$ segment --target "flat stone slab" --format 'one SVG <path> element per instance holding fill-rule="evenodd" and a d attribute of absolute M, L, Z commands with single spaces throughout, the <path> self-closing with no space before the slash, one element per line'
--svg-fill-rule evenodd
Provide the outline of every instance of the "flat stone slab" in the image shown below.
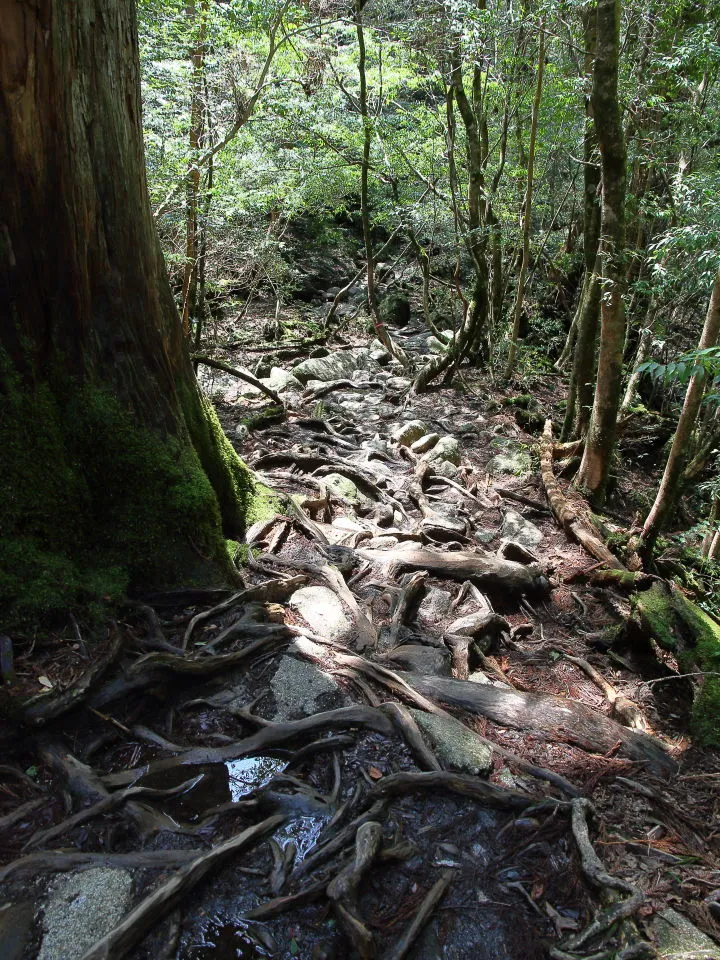
<path fill-rule="evenodd" d="M 89 948 L 113 929 L 121 920 L 129 908 L 133 897 L 131 874 L 124 870 L 105 868 L 96 868 L 85 871 L 60 875 L 51 885 L 42 923 L 44 934 L 37 960 L 74 960 L 83 956 Z"/>
<path fill-rule="evenodd" d="M 502 537 L 507 540 L 515 542 L 532 551 L 544 538 L 542 531 L 534 524 L 515 511 L 509 509 L 504 516 L 501 532 Z"/>
<path fill-rule="evenodd" d="M 286 655 L 281 660 L 278 669 L 270 682 L 270 689 L 275 701 L 274 720 L 281 721 L 295 719 L 337 706 L 342 696 L 339 686 L 333 678 L 312 664 Z"/>
<path fill-rule="evenodd" d="M 319 586 L 307 586 L 299 589 L 291 597 L 289 603 L 292 610 L 301 615 L 313 632 L 321 636 L 325 639 L 342 641 L 346 639 L 352 634 L 352 623 L 337 595 L 327 587 Z"/>
<path fill-rule="evenodd" d="M 412 715 L 442 764 L 447 767 L 474 775 L 484 774 L 490 771 L 492 764 L 492 749 L 485 745 L 467 728 L 452 717 L 439 717 L 420 710 L 411 709 Z"/>

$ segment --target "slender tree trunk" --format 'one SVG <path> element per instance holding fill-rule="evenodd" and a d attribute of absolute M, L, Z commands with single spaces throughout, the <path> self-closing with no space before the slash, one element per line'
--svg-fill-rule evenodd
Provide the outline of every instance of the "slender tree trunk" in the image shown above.
<path fill-rule="evenodd" d="M 375 288 L 375 264 L 370 217 L 369 178 L 372 138 L 372 121 L 369 114 L 368 101 L 366 61 L 366 48 L 363 21 L 363 9 L 367 0 L 360 0 L 356 6 L 355 15 L 356 32 L 359 52 L 358 65 L 360 87 L 359 102 L 363 128 L 363 151 L 361 165 L 361 217 L 367 265 L 367 293 L 368 307 L 373 318 L 377 337 L 386 349 L 406 367 L 409 363 L 408 358 L 402 349 L 395 344 L 380 317 Z"/>
<path fill-rule="evenodd" d="M 511 378 L 515 367 L 518 341 L 520 334 L 525 285 L 530 259 L 530 238 L 532 223 L 532 210 L 535 150 L 545 63 L 545 36 L 544 21 L 540 25 L 536 86 L 531 117 L 530 140 L 527 161 L 527 180 L 523 211 L 523 239 L 522 258 L 513 313 L 513 319 L 508 356 L 504 377 Z"/>
<path fill-rule="evenodd" d="M 186 242 L 182 294 L 182 323 L 185 334 L 189 337 L 191 330 L 191 317 L 195 314 L 198 268 L 199 199 L 201 174 L 198 162 L 202 138 L 204 109 L 203 104 L 205 48 L 208 11 L 208 0 L 203 0 L 199 11 L 194 3 L 188 4 L 186 13 L 197 35 L 190 53 L 192 67 L 191 90 L 191 110 L 189 140 L 191 161 L 187 178 L 186 199 Z"/>
<path fill-rule="evenodd" d="M 601 209 L 598 197 L 601 177 L 600 168 L 596 163 L 597 141 L 590 100 L 587 96 L 585 100 L 583 220 L 584 277 L 579 302 L 563 354 L 573 357 L 565 419 L 561 433 L 561 440 L 568 440 L 575 436 L 581 436 L 586 432 L 589 420 L 595 368 L 596 342 L 600 318 L 600 299 L 598 254 L 601 225 Z M 585 55 L 584 70 L 586 78 L 591 78 L 595 60 L 597 41 L 597 23 L 595 10 L 592 6 L 583 10 Z M 564 369 L 563 356 L 555 366 L 559 369 Z"/>
<path fill-rule="evenodd" d="M 578 484 L 586 489 L 595 504 L 603 503 L 616 439 L 617 414 L 621 398 L 623 349 L 625 336 L 625 319 L 622 295 L 623 291 L 624 210 L 626 175 L 626 154 L 618 95 L 618 72 L 620 13 L 620 0 L 597 0 L 597 52 L 593 81 L 592 103 L 602 163 L 601 288 L 601 336 L 596 389 L 583 457 L 577 479 Z"/>
<path fill-rule="evenodd" d="M 619 414 L 621 416 L 626 413 L 633 402 L 642 374 L 639 368 L 647 359 L 649 355 L 652 342 L 653 331 L 649 328 L 643 328 L 640 333 L 638 346 L 632 371 L 628 381 L 620 409 Z"/>
<path fill-rule="evenodd" d="M 641 557 L 646 558 L 651 554 L 658 536 L 676 504 L 693 430 L 695 426 L 706 384 L 707 375 L 703 372 L 693 376 L 689 382 L 683 406 L 658 492 L 644 525 L 638 550 Z M 698 349 L 703 350 L 717 345 L 720 329 L 720 272 L 719 268 L 714 284 Z"/>
<path fill-rule="evenodd" d="M 135 2 L 37 0 L 33 5 L 0 0 L 0 230 L 0 408 L 0 607 L 8 620 L 63 610 L 82 599 L 121 595 L 127 588 L 149 588 L 229 575 L 230 565 L 222 533 L 240 538 L 253 487 L 195 381 L 151 214 L 144 167 Z"/>
<path fill-rule="evenodd" d="M 706 558 L 712 558 L 711 553 L 714 543 L 720 532 L 720 496 L 715 496 L 713 500 L 708 520 L 708 529 L 703 539 L 702 546 L 702 555 Z"/>

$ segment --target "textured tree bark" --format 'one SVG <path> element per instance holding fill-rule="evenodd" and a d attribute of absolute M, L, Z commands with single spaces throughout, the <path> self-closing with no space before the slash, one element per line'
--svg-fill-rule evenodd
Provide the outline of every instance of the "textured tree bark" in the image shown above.
<path fill-rule="evenodd" d="M 0 181 L 0 310 L 6 321 L 0 327 L 0 601 L 10 608 L 61 609 L 76 596 L 119 594 L 139 579 L 154 584 L 230 572 L 219 518 L 227 536 L 241 536 L 252 484 L 196 385 L 149 207 L 142 142 L 139 66 L 134 2 L 122 0 L 109 5 L 96 0 L 40 0 L 32 4 L 0 0 L 0 149 L 5 170 Z"/>
<path fill-rule="evenodd" d="M 702 371 L 691 378 L 661 482 L 654 502 L 643 527 L 638 553 L 645 557 L 649 556 L 666 520 L 674 507 L 678 497 L 691 439 L 704 393 L 707 377 Z M 720 268 L 716 274 L 698 350 L 702 350 L 716 345 L 720 334 Z"/>
<path fill-rule="evenodd" d="M 620 14 L 620 0 L 597 0 L 597 50 L 593 80 L 592 104 L 601 157 L 602 175 L 601 276 L 601 336 L 596 389 L 584 453 L 577 479 L 578 484 L 585 487 L 596 504 L 604 500 L 612 455 L 615 447 L 617 415 L 621 397 L 623 352 L 625 336 L 625 318 L 623 300 L 623 254 L 625 234 L 626 151 L 618 95 L 618 73 Z"/>
<path fill-rule="evenodd" d="M 536 79 L 536 86 L 532 109 L 530 137 L 528 156 L 526 190 L 523 209 L 523 240 L 522 257 L 514 307 L 509 349 L 505 373 L 506 378 L 511 377 L 515 367 L 518 342 L 520 335 L 522 312 L 526 278 L 530 260 L 530 235 L 532 223 L 532 210 L 535 150 L 545 63 L 545 35 L 544 22 L 540 23 L 538 51 L 538 63 Z"/>

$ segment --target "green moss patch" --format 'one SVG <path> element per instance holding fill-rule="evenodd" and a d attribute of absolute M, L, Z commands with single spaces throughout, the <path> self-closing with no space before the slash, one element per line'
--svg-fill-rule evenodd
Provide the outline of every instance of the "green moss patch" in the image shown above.
<path fill-rule="evenodd" d="M 662 648 L 671 651 L 676 655 L 681 672 L 690 673 L 697 671 L 705 674 L 693 704 L 692 733 L 696 741 L 705 745 L 720 745 L 720 624 L 689 599 L 675 585 L 669 589 L 661 584 L 655 584 L 651 589 L 633 597 L 634 614 L 642 629 L 653 637 Z"/>
<path fill-rule="evenodd" d="M 248 472 L 225 437 L 207 400 L 195 405 L 195 422 L 188 424 L 194 447 L 183 434 L 175 438 L 145 426 L 104 387 L 66 383 L 64 390 L 52 389 L 46 382 L 27 388 L 7 369 L 0 376 L 0 606 L 3 627 L 41 621 L 83 604 L 120 599 L 127 591 L 155 589 L 178 585 L 216 583 L 235 575 L 222 532 L 243 534 L 246 514 L 255 492 Z"/>

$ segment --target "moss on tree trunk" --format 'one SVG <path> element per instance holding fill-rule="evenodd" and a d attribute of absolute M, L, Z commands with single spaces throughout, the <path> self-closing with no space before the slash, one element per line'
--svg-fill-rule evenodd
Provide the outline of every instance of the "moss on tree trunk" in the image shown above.
<path fill-rule="evenodd" d="M 634 618 L 643 633 L 652 637 L 660 647 L 675 654 L 681 673 L 700 673 L 693 704 L 691 731 L 695 740 L 704 745 L 720 746 L 720 624 L 684 595 L 678 587 L 657 583 L 649 590 L 635 595 L 632 606 Z"/>
<path fill-rule="evenodd" d="M 41 0 L 31 5 L 0 2 L 0 153 L 4 163 L 0 189 L 0 623 L 3 627 L 137 589 L 226 580 L 234 576 L 224 537 L 241 538 L 258 492 L 197 386 L 150 211 L 143 155 L 138 52 L 134 0 L 118 0 L 109 6 L 99 0 Z"/>

